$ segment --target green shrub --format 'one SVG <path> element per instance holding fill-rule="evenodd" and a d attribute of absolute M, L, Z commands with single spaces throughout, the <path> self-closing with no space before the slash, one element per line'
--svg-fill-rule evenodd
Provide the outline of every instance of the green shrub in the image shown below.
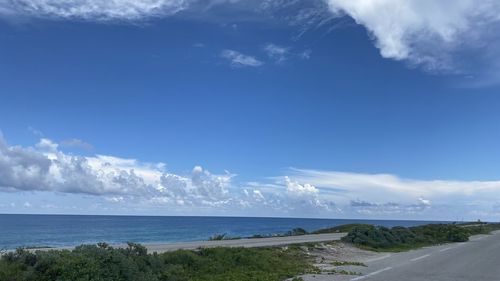
<path fill-rule="evenodd" d="M 333 233 L 347 233 L 349 232 L 355 228 L 360 227 L 364 227 L 368 225 L 364 224 L 344 224 L 346 225 L 342 225 L 329 228 L 320 229 L 312 232 L 312 234 L 316 234 Z"/>
<path fill-rule="evenodd" d="M 478 226 L 464 226 L 453 224 L 431 224 L 427 225 L 419 226 L 409 228 L 403 227 L 396 227 L 390 228 L 367 225 L 358 225 L 352 228 L 350 232 L 346 236 L 342 238 L 343 241 L 355 244 L 366 248 L 378 250 L 402 250 L 420 247 L 422 246 L 453 242 L 463 242 L 468 241 L 471 235 L 482 233 L 486 230 L 486 226 L 482 225 Z M 491 227 L 488 230 L 495 228 Z"/>
<path fill-rule="evenodd" d="M 82 245 L 71 251 L 65 250 L 37 251 L 33 253 L 22 249 L 6 254 L 0 258 L 0 281 L 130 281 L 231 281 L 235 280 L 248 281 L 280 281 L 307 272 L 312 269 L 308 258 L 302 250 L 291 247 L 285 250 L 278 248 L 224 248 L 202 249 L 195 251 L 182 250 L 160 254 L 148 254 L 146 248 L 138 244 L 129 243 L 127 248 L 115 249 L 106 244 L 101 243 L 97 245 Z"/>
<path fill-rule="evenodd" d="M 289 231 L 284 235 L 287 236 L 296 236 L 305 235 L 309 233 L 305 230 L 306 229 L 301 228 L 295 228 L 290 231 Z"/>

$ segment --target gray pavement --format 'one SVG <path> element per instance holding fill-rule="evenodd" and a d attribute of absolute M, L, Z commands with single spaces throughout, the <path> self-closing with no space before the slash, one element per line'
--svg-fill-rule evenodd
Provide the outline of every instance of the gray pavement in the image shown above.
<path fill-rule="evenodd" d="M 279 246 L 289 245 L 293 244 L 312 243 L 335 241 L 340 240 L 347 233 L 335 233 L 331 234 L 316 234 L 297 236 L 262 238 L 243 239 L 231 240 L 209 241 L 179 242 L 181 243 L 156 243 L 154 244 L 140 243 L 147 248 L 149 253 L 155 252 L 160 253 L 184 249 L 185 250 L 190 250 L 200 248 L 227 247 L 256 247 Z M 62 247 L 60 248 L 42 248 L 32 249 L 33 251 L 38 250 L 70 250 L 74 247 Z M 120 244 L 122 245 L 111 245 L 114 247 L 120 248 L 127 247 L 127 245 Z"/>
<path fill-rule="evenodd" d="M 217 247 L 255 247 L 278 246 L 288 245 L 292 244 L 311 243 L 334 241 L 340 240 L 343 236 L 347 235 L 344 233 L 336 233 L 332 234 L 320 234 L 296 236 L 281 237 L 261 238 L 213 241 L 204 241 L 190 242 L 166 244 L 143 244 L 148 250 L 148 252 L 158 252 L 158 253 L 183 249 L 189 250 L 190 249 Z"/>
<path fill-rule="evenodd" d="M 356 281 L 360 280 L 373 281 L 496 281 L 500 280 L 500 233 L 497 232 L 492 235 L 481 235 L 472 237 L 471 241 L 463 243 L 456 243 L 424 248 L 408 252 L 400 253 L 386 254 L 375 260 L 367 262 L 368 267 L 360 269 L 362 276 L 352 276 L 347 280 Z"/>

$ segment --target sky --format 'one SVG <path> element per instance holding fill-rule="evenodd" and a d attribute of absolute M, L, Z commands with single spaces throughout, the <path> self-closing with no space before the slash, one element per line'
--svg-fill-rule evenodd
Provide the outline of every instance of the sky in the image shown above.
<path fill-rule="evenodd" d="M 146 215 L 196 215 L 445 220 L 500 220 L 500 55 L 500 5 L 497 1 L 447 0 L 231 0 L 0 0 L 0 213 Z"/>

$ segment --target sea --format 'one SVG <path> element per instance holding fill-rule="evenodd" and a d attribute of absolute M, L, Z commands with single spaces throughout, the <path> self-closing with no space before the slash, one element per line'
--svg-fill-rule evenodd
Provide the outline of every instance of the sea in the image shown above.
<path fill-rule="evenodd" d="M 223 234 L 234 237 L 247 237 L 257 234 L 266 235 L 283 233 L 298 227 L 311 231 L 324 228 L 353 223 L 362 223 L 388 227 L 399 226 L 409 227 L 431 223 L 441 223 L 434 221 L 386 220 L 319 219 L 299 218 L 265 218 L 243 217 L 193 217 L 171 216 L 104 216 L 82 215 L 28 215 L 0 214 L 0 249 L 10 250 L 22 247 L 66 247 L 103 242 L 110 244 L 122 244 L 127 242 L 146 243 L 169 243 L 208 240 L 212 235 Z"/>

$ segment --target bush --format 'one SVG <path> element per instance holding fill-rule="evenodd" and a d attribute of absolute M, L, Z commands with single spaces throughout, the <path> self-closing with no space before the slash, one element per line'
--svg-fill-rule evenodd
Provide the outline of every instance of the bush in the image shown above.
<path fill-rule="evenodd" d="M 6 254 L 0 258 L 0 281 L 98 281 L 228 281 L 236 280 L 247 281 L 280 281 L 307 272 L 312 269 L 306 255 L 298 248 L 291 247 L 285 250 L 278 248 L 224 248 L 202 249 L 195 251 L 188 251 L 184 250 L 159 254 L 148 254 L 146 249 L 139 244 L 129 243 L 127 248 L 116 249 L 106 244 L 101 243 L 97 245 L 85 245 L 77 247 L 72 251 L 64 250 L 38 251 L 34 253 L 21 249 L 11 253 Z"/>
<path fill-rule="evenodd" d="M 368 225 L 364 224 L 344 224 L 346 225 L 341 225 L 329 228 L 320 229 L 312 232 L 312 234 L 335 233 L 347 233 L 349 232 L 355 228 L 360 227 L 364 227 Z"/>
<path fill-rule="evenodd" d="M 402 250 L 424 246 L 452 242 L 463 242 L 468 241 L 469 237 L 479 231 L 475 226 L 465 227 L 454 224 L 432 224 L 407 228 L 405 227 L 396 227 L 390 228 L 367 225 L 360 225 L 353 227 L 349 233 L 341 240 L 348 242 L 364 247 L 377 250 Z"/>
<path fill-rule="evenodd" d="M 301 228 L 294 228 L 293 230 L 289 231 L 284 235 L 287 236 L 296 236 L 305 235 L 309 233 L 305 230 L 306 229 Z"/>

